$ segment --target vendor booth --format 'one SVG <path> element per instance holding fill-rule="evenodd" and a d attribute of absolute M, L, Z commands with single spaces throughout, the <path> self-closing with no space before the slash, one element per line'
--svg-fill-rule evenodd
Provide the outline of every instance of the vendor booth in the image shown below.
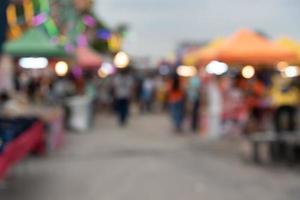
<path fill-rule="evenodd" d="M 33 152 L 44 153 L 44 128 L 43 123 L 35 119 L 26 117 L 28 118 L 1 119 L 0 120 L 0 182 L 4 179 L 10 169 L 16 164 L 25 158 L 29 154 Z"/>
<path fill-rule="evenodd" d="M 240 64 L 245 64 L 262 65 L 260 64 L 272 65 L 276 64 L 281 61 L 287 61 L 287 62 L 295 60 L 296 56 L 295 53 L 285 48 L 281 47 L 270 41 L 264 37 L 255 32 L 245 29 L 244 29 L 237 32 L 227 39 L 224 42 L 217 52 L 216 59 L 223 62 L 227 63 Z"/>
<path fill-rule="evenodd" d="M 47 67 L 51 64 L 51 60 L 66 57 L 67 55 L 63 48 L 51 41 L 47 34 L 43 29 L 37 28 L 32 28 L 23 34 L 21 38 L 6 43 L 4 47 L 4 51 L 15 58 L 15 61 L 19 60 L 18 64 L 19 66 L 21 70 L 31 71 L 31 73 L 37 74 L 37 71 L 45 70 L 49 69 Z M 12 115 L 17 116 L 35 116 L 40 120 L 44 122 L 47 128 L 46 132 L 46 149 L 48 153 L 56 149 L 62 145 L 64 136 L 64 129 L 63 125 L 64 117 L 63 111 L 60 107 L 43 104 L 36 102 L 32 102 L 24 106 L 22 110 L 16 113 L 12 113 Z M 31 59 L 32 59 L 32 62 L 24 62 Z M 17 61 L 14 66 L 17 68 Z M 34 66 L 38 64 L 41 66 Z M 50 71 L 54 69 L 49 68 Z"/>

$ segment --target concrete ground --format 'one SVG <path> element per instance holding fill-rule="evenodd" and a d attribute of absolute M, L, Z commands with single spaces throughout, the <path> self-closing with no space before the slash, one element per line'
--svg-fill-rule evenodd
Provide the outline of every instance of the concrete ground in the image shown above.
<path fill-rule="evenodd" d="M 30 158 L 13 170 L 4 187 L 0 191 L 0 200 L 146 200 L 197 200 L 201 199 L 214 200 L 260 200 L 300 200 L 300 174 L 294 170 L 287 168 L 276 168 L 257 166 L 242 161 L 239 156 L 234 142 L 225 145 L 221 142 L 214 142 L 210 143 L 201 141 L 198 136 L 188 134 L 184 136 L 177 136 L 172 133 L 166 116 L 159 115 L 138 116 L 134 115 L 129 126 L 123 129 L 117 126 L 114 119 L 110 116 L 102 116 L 97 120 L 97 124 L 94 130 L 81 134 L 67 134 L 66 145 L 62 150 L 42 159 Z"/>

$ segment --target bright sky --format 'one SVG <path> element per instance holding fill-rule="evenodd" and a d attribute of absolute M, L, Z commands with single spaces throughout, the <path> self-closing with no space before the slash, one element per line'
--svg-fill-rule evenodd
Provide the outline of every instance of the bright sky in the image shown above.
<path fill-rule="evenodd" d="M 120 23 L 127 23 L 130 27 L 130 33 L 125 43 L 125 50 L 134 55 L 141 56 L 149 56 L 156 59 L 168 55 L 171 51 L 175 49 L 177 44 L 182 41 L 201 41 L 210 39 L 219 36 L 224 36 L 228 35 L 242 27 L 246 27 L 263 31 L 272 37 L 287 36 L 300 40 L 300 11 L 300 0 L 95 0 L 95 13 L 110 25 L 114 26 Z"/>

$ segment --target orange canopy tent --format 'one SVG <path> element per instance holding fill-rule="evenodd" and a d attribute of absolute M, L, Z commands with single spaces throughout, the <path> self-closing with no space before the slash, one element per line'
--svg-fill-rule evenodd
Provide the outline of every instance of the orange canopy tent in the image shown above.
<path fill-rule="evenodd" d="M 100 55 L 95 52 L 87 47 L 79 47 L 78 49 L 77 47 L 76 53 L 77 63 L 80 67 L 87 68 L 100 67 L 101 63 L 102 63 L 102 59 Z"/>
<path fill-rule="evenodd" d="M 217 55 L 217 60 L 228 63 L 233 64 L 251 64 L 255 65 L 262 64 L 270 64 L 268 65 L 274 64 L 280 61 L 291 61 L 295 60 L 297 56 L 294 52 L 289 50 L 274 43 L 254 32 L 246 29 L 242 29 L 227 39 L 219 49 Z"/>

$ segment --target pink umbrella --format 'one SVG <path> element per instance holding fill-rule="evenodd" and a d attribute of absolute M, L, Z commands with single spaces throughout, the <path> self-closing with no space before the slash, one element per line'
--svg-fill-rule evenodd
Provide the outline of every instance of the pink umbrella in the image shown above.
<path fill-rule="evenodd" d="M 76 49 L 77 64 L 80 66 L 84 68 L 87 68 L 100 67 L 101 63 L 102 63 L 102 59 L 100 55 L 94 51 L 90 49 L 87 47 L 80 47 Z"/>

